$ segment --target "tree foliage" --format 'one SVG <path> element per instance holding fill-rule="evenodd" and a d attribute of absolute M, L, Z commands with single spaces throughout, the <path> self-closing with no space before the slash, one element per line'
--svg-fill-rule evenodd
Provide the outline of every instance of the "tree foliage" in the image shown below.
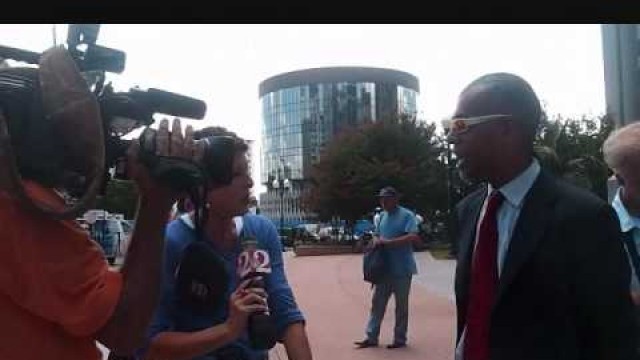
<path fill-rule="evenodd" d="M 543 122 L 542 127 L 536 142 L 536 150 L 538 157 L 547 169 L 571 182 L 594 192 L 606 200 L 607 192 L 607 179 L 609 175 L 609 171 L 603 159 L 602 146 L 607 137 L 615 127 L 611 116 L 606 115 L 599 117 L 588 117 L 584 116 L 578 119 L 566 119 L 559 116 L 552 120 Z"/>
<path fill-rule="evenodd" d="M 106 210 L 111 213 L 123 213 L 126 219 L 133 219 L 136 213 L 138 193 L 135 185 L 132 181 L 110 180 L 107 184 L 105 195 L 99 199 L 96 206 L 97 208 Z"/>
<path fill-rule="evenodd" d="M 446 206 L 446 169 L 439 159 L 442 149 L 439 145 L 439 140 L 435 135 L 435 125 L 420 121 L 413 117 L 400 116 L 396 118 L 361 125 L 357 127 L 344 130 L 330 142 L 312 171 L 311 190 L 305 197 L 303 205 L 310 210 L 318 214 L 320 220 L 325 221 L 336 215 L 350 223 L 369 214 L 378 204 L 376 193 L 384 186 L 393 186 L 403 194 L 401 201 L 402 205 L 428 216 L 436 210 Z"/>

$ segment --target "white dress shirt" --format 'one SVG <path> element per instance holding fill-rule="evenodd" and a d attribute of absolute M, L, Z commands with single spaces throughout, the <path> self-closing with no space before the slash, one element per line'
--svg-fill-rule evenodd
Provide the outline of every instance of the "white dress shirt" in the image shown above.
<path fill-rule="evenodd" d="M 541 169 L 538 161 L 534 158 L 529 166 L 519 175 L 497 190 L 501 192 L 505 199 L 497 211 L 498 239 L 498 251 L 497 262 L 498 276 L 501 275 L 502 269 L 515 226 L 523 205 L 524 198 L 531 188 L 540 173 Z M 466 332 L 466 327 L 455 350 L 455 360 L 463 360 L 464 343 Z M 474 243 L 474 251 L 478 241 L 479 227 L 485 213 L 489 196 L 487 196 L 484 201 L 476 228 L 476 237 Z M 490 194 L 495 189 L 489 184 L 487 194 Z"/>

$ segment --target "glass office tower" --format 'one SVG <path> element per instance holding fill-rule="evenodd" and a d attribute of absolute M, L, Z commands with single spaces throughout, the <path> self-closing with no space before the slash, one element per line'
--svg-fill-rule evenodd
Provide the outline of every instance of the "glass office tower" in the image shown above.
<path fill-rule="evenodd" d="M 334 67 L 303 70 L 281 74 L 265 80 L 259 85 L 259 94 L 262 107 L 262 128 L 261 181 L 269 190 L 261 196 L 260 206 L 262 213 L 279 224 L 281 216 L 285 226 L 292 226 L 301 223 L 315 222 L 314 214 L 305 212 L 300 205 L 300 198 L 310 175 L 313 163 L 317 162 L 324 147 L 343 128 L 367 122 L 373 122 L 403 114 L 416 115 L 419 83 L 416 77 L 408 73 L 390 69 L 355 67 Z M 284 179 L 288 179 L 286 188 L 282 186 Z M 274 188 L 274 179 L 279 186 Z"/>

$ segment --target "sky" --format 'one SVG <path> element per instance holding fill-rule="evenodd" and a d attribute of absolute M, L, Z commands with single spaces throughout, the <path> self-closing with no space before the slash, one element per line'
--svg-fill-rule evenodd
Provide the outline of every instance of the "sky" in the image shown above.
<path fill-rule="evenodd" d="M 287 25 L 265 24 L 186 25 L 152 24 L 137 25 L 107 24 L 101 27 L 98 44 L 125 51 L 127 56 L 126 69 L 121 75 L 108 75 L 116 90 L 125 91 L 132 86 L 153 87 L 202 99 L 208 104 L 205 120 L 188 122 L 197 128 L 214 125 L 223 126 L 245 138 L 257 141 L 254 151 L 254 180 L 259 178 L 260 162 L 261 108 L 258 96 L 258 86 L 264 79 L 286 72 L 317 67 L 340 66 L 369 66 L 395 69 L 408 72 L 418 77 L 421 91 L 418 100 L 419 118 L 429 122 L 438 122 L 453 112 L 459 92 L 471 81 L 484 74 L 494 72 L 512 72 L 529 81 L 550 114 L 559 114 L 564 116 L 599 115 L 605 112 L 604 76 L 600 25 L 411 25 L 375 24 Z M 52 24 L 11 25 L 1 24 L 0 29 L 0 44 L 36 51 L 41 51 L 51 46 L 54 38 Z M 58 44 L 66 40 L 67 26 L 58 23 L 55 27 Z M 265 190 L 259 185 L 257 194 Z"/>

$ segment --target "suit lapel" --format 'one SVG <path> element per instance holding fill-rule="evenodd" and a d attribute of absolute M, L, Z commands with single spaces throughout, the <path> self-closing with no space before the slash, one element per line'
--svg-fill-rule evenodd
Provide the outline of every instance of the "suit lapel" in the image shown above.
<path fill-rule="evenodd" d="M 553 181 L 543 170 L 536 180 L 525 198 L 523 206 L 516 223 L 504 262 L 498 286 L 498 291 L 495 304 L 499 303 L 501 298 L 523 265 L 534 251 L 543 236 L 552 215 L 550 210 L 550 204 L 554 200 Z"/>

